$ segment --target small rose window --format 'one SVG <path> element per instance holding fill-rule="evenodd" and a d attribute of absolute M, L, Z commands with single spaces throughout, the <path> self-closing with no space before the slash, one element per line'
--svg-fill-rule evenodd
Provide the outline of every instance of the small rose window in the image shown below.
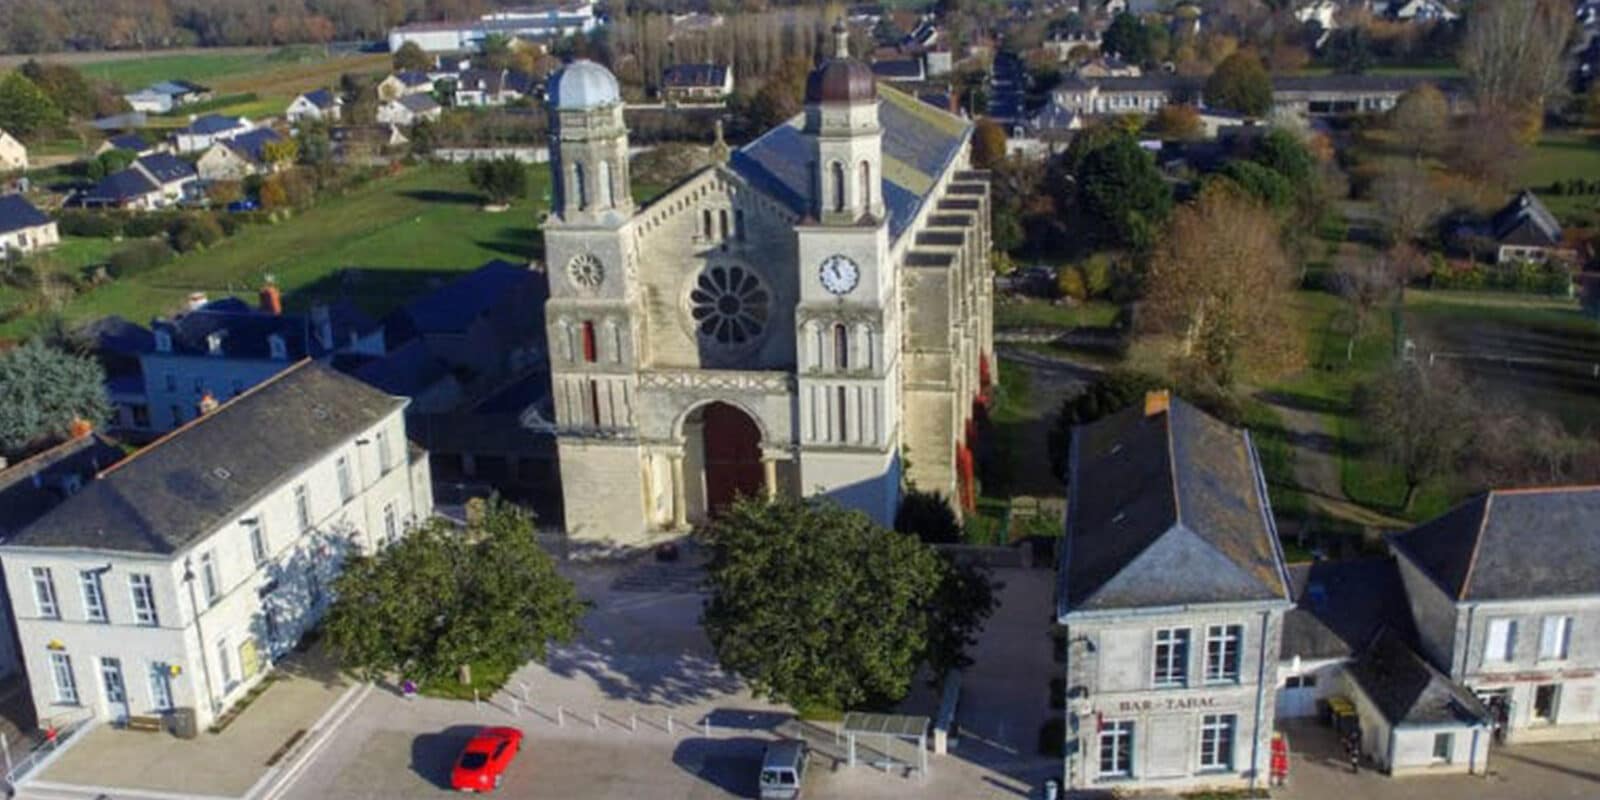
<path fill-rule="evenodd" d="M 760 337 L 768 320 L 770 296 L 759 278 L 752 272 L 741 266 L 714 265 L 701 273 L 689 295 L 691 316 L 701 337 L 721 345 L 737 347 Z"/>

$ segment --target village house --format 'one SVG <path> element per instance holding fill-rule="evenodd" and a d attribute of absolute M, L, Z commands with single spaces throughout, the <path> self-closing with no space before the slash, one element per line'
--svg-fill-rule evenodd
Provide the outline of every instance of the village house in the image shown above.
<path fill-rule="evenodd" d="M 0 545 L 9 595 L 37 718 L 57 722 L 91 715 L 114 724 L 145 720 L 173 725 L 180 736 L 194 737 L 244 695 L 320 621 L 331 600 L 330 586 L 350 554 L 378 552 L 433 514 L 427 454 L 407 441 L 403 399 L 389 396 L 315 362 L 302 362 L 113 466 Z"/>
<path fill-rule="evenodd" d="M 283 142 L 283 137 L 271 128 L 259 128 L 236 137 L 214 143 L 195 163 L 201 181 L 243 180 L 246 176 L 276 172 L 285 164 L 272 161 L 266 152 L 268 145 Z"/>
<path fill-rule="evenodd" d="M 329 89 L 319 89 L 297 96 L 286 109 L 286 117 L 291 124 L 308 121 L 337 122 L 341 120 L 343 100 Z"/>
<path fill-rule="evenodd" d="M 169 153 L 157 152 L 137 159 L 126 169 L 108 176 L 73 199 L 74 204 L 87 207 L 118 208 L 136 210 L 152 210 L 169 206 L 192 196 L 198 189 L 198 174 L 192 164 Z"/>
<path fill-rule="evenodd" d="M 1487 232 L 1496 244 L 1496 263 L 1501 265 L 1519 262 L 1545 263 L 1551 261 L 1570 263 L 1576 260 L 1578 253 L 1565 241 L 1562 225 L 1532 191 L 1522 190 L 1490 219 Z"/>
<path fill-rule="evenodd" d="M 506 70 L 470 69 L 461 72 L 455 82 L 453 104 L 457 107 L 498 107 L 532 95 L 533 79 L 527 74 Z"/>
<path fill-rule="evenodd" d="M 426 94 L 433 92 L 434 81 L 427 73 L 415 71 L 400 71 L 387 76 L 375 87 L 380 101 L 391 101 L 407 95 Z"/>
<path fill-rule="evenodd" d="M 179 107 L 211 99 L 212 93 L 210 88 L 184 80 L 170 80 L 160 82 L 135 92 L 123 95 L 124 99 L 135 112 L 142 112 L 162 114 L 171 112 Z"/>
<path fill-rule="evenodd" d="M 1421 23 L 1438 22 L 1455 22 L 1461 15 L 1443 0 L 1390 0 L 1382 11 L 1383 15 L 1396 21 Z M 1380 1 L 1379 5 L 1386 5 Z"/>
<path fill-rule="evenodd" d="M 0 172 L 5 172 L 25 170 L 29 167 L 28 152 L 26 146 L 6 131 L 0 129 Z"/>
<path fill-rule="evenodd" d="M 175 151 L 180 154 L 190 154 L 202 152 L 218 141 L 224 141 L 252 130 L 252 125 L 247 118 L 208 114 L 192 120 L 189 125 L 176 131 L 173 136 Z"/>
<path fill-rule="evenodd" d="M 1228 426 L 1166 392 L 1151 392 L 1142 403 L 1073 430 L 1070 445 L 1066 531 L 1060 547 L 1056 621 L 1062 642 L 1068 711 L 1064 773 L 1068 789 L 1162 790 L 1171 792 L 1251 786 L 1266 772 L 1284 617 L 1291 607 L 1290 586 L 1257 453 L 1248 432 Z"/>
<path fill-rule="evenodd" d="M 116 135 L 109 137 L 98 146 L 95 151 L 96 157 L 112 150 L 123 150 L 133 153 L 137 158 L 159 152 L 164 152 L 167 146 L 163 143 L 148 141 L 144 136 L 136 132 L 130 132 Z"/>
<path fill-rule="evenodd" d="M 426 52 L 457 52 L 482 50 L 484 41 L 495 36 L 539 42 L 589 34 L 602 24 L 594 0 L 566 0 L 529 6 L 503 8 L 483 14 L 477 20 L 416 22 L 391 29 L 387 35 L 390 52 L 396 51 L 406 43 L 414 43 Z"/>
<path fill-rule="evenodd" d="M 662 74 L 662 99 L 670 105 L 724 102 L 734 91 L 734 72 L 731 66 L 706 63 L 702 64 L 676 64 L 668 67 Z"/>
<path fill-rule="evenodd" d="M 408 94 L 382 103 L 376 111 L 376 121 L 381 124 L 388 124 L 408 127 L 422 121 L 437 121 L 442 114 L 442 107 L 428 94 Z"/>
<path fill-rule="evenodd" d="M 60 242 L 56 221 L 39 210 L 21 194 L 0 194 L 0 257 L 8 258 L 17 254 L 26 255 L 51 248 Z"/>

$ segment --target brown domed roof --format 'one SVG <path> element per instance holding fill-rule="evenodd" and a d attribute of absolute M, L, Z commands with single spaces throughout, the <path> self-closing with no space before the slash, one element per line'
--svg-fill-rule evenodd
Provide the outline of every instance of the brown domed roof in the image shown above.
<path fill-rule="evenodd" d="M 875 78 L 870 67 L 859 61 L 847 58 L 834 58 L 811 72 L 807 81 L 805 103 L 843 103 L 875 101 L 877 97 Z"/>

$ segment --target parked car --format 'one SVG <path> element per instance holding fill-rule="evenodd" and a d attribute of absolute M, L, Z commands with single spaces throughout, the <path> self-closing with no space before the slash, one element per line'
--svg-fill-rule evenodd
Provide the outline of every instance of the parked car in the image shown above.
<path fill-rule="evenodd" d="M 807 748 L 804 742 L 795 740 L 783 740 L 767 745 L 763 758 L 759 782 L 761 800 L 798 800 L 801 795 L 801 789 L 807 758 Z"/>
<path fill-rule="evenodd" d="M 249 199 L 242 199 L 228 203 L 226 209 L 230 212 L 244 212 L 253 211 L 258 209 L 258 205 L 256 201 Z"/>
<path fill-rule="evenodd" d="M 523 734 L 519 729 L 507 727 L 485 727 L 467 743 L 456 761 L 451 774 L 451 786 L 454 790 L 473 792 L 488 792 L 498 788 L 502 783 L 504 773 L 522 747 Z"/>

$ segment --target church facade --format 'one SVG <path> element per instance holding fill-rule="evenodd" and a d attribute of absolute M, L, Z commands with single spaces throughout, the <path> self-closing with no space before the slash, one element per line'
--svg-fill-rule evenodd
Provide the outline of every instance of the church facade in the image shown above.
<path fill-rule="evenodd" d="M 838 32 L 837 55 L 809 76 L 804 113 L 729 154 L 722 146 L 714 162 L 641 207 L 629 192 L 628 139 L 617 81 L 603 66 L 582 60 L 571 63 L 549 83 L 553 209 L 543 228 L 551 294 L 546 310 L 566 530 L 572 541 L 606 547 L 648 545 L 655 536 L 685 532 L 740 495 L 827 496 L 889 524 L 907 483 L 957 499 L 970 489 L 971 433 L 977 403 L 993 370 L 988 178 L 969 167 L 970 123 L 875 83 L 867 65 L 849 58 Z"/>

